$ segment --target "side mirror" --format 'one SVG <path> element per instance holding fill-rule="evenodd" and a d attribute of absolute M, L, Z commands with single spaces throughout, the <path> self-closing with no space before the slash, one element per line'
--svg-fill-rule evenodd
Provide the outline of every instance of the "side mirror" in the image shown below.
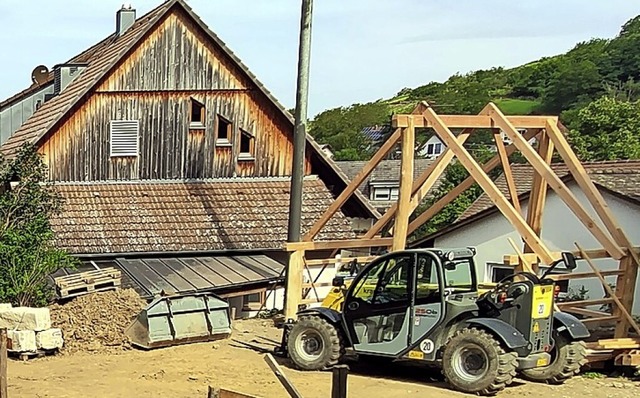
<path fill-rule="evenodd" d="M 450 261 L 445 261 L 443 265 L 445 270 L 452 271 L 453 271 L 456 269 L 456 265 L 454 262 Z"/>
<path fill-rule="evenodd" d="M 332 281 L 332 285 L 335 287 L 340 287 L 344 285 L 344 277 L 340 277 L 336 276 L 337 277 L 334 277 Z"/>
<path fill-rule="evenodd" d="M 570 252 L 562 252 L 562 259 L 564 263 L 566 268 L 571 271 L 572 271 L 577 268 L 576 260 L 574 255 Z"/>
<path fill-rule="evenodd" d="M 350 262 L 350 266 L 349 268 L 351 277 L 352 276 L 356 275 L 359 273 L 359 269 L 357 259 L 355 259 Z"/>

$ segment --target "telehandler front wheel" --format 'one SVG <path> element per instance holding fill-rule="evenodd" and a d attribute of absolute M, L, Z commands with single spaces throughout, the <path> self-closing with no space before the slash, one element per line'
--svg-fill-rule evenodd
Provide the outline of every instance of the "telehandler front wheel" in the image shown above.
<path fill-rule="evenodd" d="M 561 384 L 575 375 L 579 372 L 581 368 L 586 362 L 586 347 L 583 341 L 573 341 L 565 335 L 557 335 L 555 338 L 555 346 L 551 352 L 551 363 L 546 367 L 530 369 L 521 371 L 522 377 L 530 381 L 547 383 L 552 384 Z"/>
<path fill-rule="evenodd" d="M 344 350 L 340 332 L 332 325 L 323 318 L 316 316 L 305 316 L 300 318 L 289 333 L 287 345 L 289 356 L 296 367 L 303 370 L 321 370 L 337 364 L 340 360 Z"/>
<path fill-rule="evenodd" d="M 517 355 L 512 352 L 507 352 L 498 341 L 490 334 L 483 330 L 475 328 L 466 328 L 456 333 L 447 343 L 444 350 L 442 362 L 443 373 L 448 383 L 455 389 L 463 392 L 484 395 L 492 395 L 503 389 L 512 382 L 513 378 L 516 374 L 517 362 Z"/>

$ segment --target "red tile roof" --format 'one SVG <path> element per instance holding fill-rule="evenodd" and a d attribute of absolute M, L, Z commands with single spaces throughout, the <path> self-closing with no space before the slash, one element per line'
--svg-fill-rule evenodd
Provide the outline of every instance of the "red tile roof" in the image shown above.
<path fill-rule="evenodd" d="M 73 183 L 57 184 L 56 187 L 65 200 L 64 211 L 52 221 L 57 245 L 75 254 L 236 250 L 245 249 L 283 249 L 287 236 L 290 179 L 286 178 L 257 178 L 253 179 L 225 179 L 196 182 L 175 181 L 115 183 Z M 333 201 L 333 197 L 321 180 L 316 177 L 307 177 L 304 182 L 302 232 L 306 232 Z M 330 221 L 320 234 L 318 240 L 355 238 L 349 222 L 340 211 Z"/>

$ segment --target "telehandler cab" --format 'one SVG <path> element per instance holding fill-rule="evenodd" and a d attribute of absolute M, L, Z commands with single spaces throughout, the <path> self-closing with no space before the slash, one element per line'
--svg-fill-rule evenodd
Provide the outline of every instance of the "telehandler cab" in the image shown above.
<path fill-rule="evenodd" d="M 569 272 L 577 267 L 572 253 L 565 253 L 541 276 L 523 272 L 508 276 L 488 292 L 478 295 L 473 247 L 456 249 L 420 249 L 392 252 L 379 257 L 357 273 L 344 293 L 344 302 L 337 308 L 320 307 L 298 311 L 298 321 L 285 322 L 281 354 L 288 355 L 296 367 L 305 370 L 326 369 L 338 363 L 348 355 L 383 357 L 396 361 L 413 360 L 440 367 L 447 381 L 454 389 L 465 392 L 491 395 L 505 388 L 518 372 L 521 377 L 534 381 L 560 383 L 578 373 L 585 360 L 585 347 L 583 341 L 590 333 L 577 318 L 566 313 L 554 311 L 555 284 L 545 276 L 562 262 Z M 345 280 L 336 277 L 333 284 L 343 286 Z"/>

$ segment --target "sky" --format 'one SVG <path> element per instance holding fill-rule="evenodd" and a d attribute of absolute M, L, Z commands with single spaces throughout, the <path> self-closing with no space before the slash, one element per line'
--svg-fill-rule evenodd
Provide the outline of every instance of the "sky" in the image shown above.
<path fill-rule="evenodd" d="M 640 0 L 546 0 L 524 1 L 500 0 L 314 0 L 313 12 L 309 105 L 310 118 L 326 109 L 391 97 L 405 87 L 416 87 L 432 81 L 443 81 L 453 74 L 498 66 L 513 67 L 542 57 L 555 55 L 571 49 L 576 43 L 594 38 L 612 38 L 624 23 L 640 13 Z M 47 65 L 50 69 L 115 31 L 115 14 L 124 0 L 0 0 L 0 47 L 5 58 L 0 63 L 0 101 L 31 85 L 30 72 L 39 64 Z M 186 0 L 204 21 L 238 56 L 288 110 L 295 105 L 300 0 Z M 163 0 L 129 0 L 139 16 L 160 4 Z"/>

